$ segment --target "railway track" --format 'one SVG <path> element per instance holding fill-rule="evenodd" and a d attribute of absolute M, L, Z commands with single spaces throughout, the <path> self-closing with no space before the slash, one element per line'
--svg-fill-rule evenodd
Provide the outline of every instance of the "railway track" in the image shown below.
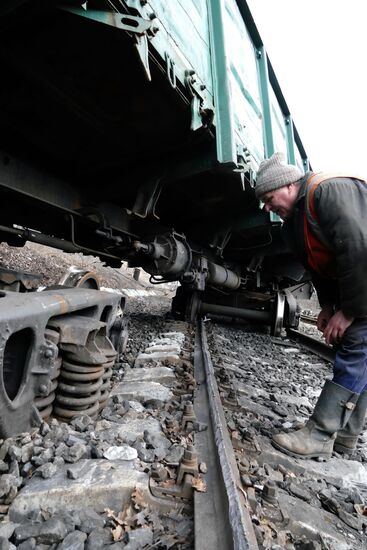
<path fill-rule="evenodd" d="M 323 359 L 327 361 L 333 362 L 335 358 L 335 349 L 331 346 L 322 341 L 307 334 L 299 330 L 287 329 L 287 334 L 290 339 L 298 343 L 303 347 L 308 350 L 314 353 Z"/>
<path fill-rule="evenodd" d="M 363 548 L 363 515 L 343 508 L 339 499 L 353 498 L 361 508 L 366 495 L 360 488 L 364 473 L 363 463 L 354 463 L 350 473 L 350 462 L 335 456 L 326 468 L 315 461 L 299 461 L 286 456 L 272 448 L 270 441 L 273 431 L 294 427 L 311 412 L 320 381 L 330 367 L 291 341 L 273 338 L 244 327 L 201 322 L 194 333 L 190 325 L 137 314 L 131 316 L 130 335 L 124 364 L 114 371 L 112 396 L 106 407 L 95 420 L 82 415 L 69 425 L 55 421 L 42 425 L 40 430 L 3 441 L 0 450 L 2 462 L 9 470 L 1 475 L 0 535 L 16 546 L 26 542 L 31 549 L 42 543 L 53 549 L 67 550 L 78 540 L 80 549 L 118 548 L 131 549 L 165 548 L 207 550 L 284 548 L 291 549 L 313 548 L 346 549 Z M 342 486 L 347 471 L 352 492 Z M 293 376 L 292 392 L 286 387 Z"/>
<path fill-rule="evenodd" d="M 204 322 L 200 321 L 198 325 L 195 346 L 195 376 L 198 386 L 195 401 L 195 406 L 197 417 L 204 420 L 208 426 L 208 431 L 204 433 L 199 433 L 194 437 L 202 455 L 210 466 L 210 478 L 208 475 L 208 489 L 215 498 L 211 499 L 195 493 L 195 548 L 208 548 L 222 550 L 233 548 L 238 549 L 254 549 L 258 547 L 250 516 L 246 494 L 241 487 L 240 477 L 222 406 L 214 369 L 211 359 Z"/>

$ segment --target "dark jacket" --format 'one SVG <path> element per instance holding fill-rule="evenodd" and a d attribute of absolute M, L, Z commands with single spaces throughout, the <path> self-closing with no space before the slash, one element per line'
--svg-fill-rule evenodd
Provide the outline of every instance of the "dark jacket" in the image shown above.
<path fill-rule="evenodd" d="M 293 214 L 283 225 L 283 234 L 286 241 L 297 257 L 311 273 L 321 306 L 328 305 L 335 305 L 347 315 L 355 317 L 363 317 L 367 315 L 367 184 L 357 179 L 346 177 L 331 178 L 320 184 L 315 191 L 314 198 L 315 209 L 318 217 L 318 227 L 325 243 L 335 255 L 337 273 L 335 278 L 325 278 L 312 271 L 308 265 L 303 228 L 306 192 L 306 182 L 311 173 L 307 173 L 302 179 L 300 185 L 300 190 Z"/>

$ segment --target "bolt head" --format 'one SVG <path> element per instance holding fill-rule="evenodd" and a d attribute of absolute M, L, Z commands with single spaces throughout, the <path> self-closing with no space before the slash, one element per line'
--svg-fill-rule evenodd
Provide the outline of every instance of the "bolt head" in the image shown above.
<path fill-rule="evenodd" d="M 40 384 L 38 388 L 38 393 L 41 395 L 46 395 L 48 392 L 48 386 L 45 384 Z"/>

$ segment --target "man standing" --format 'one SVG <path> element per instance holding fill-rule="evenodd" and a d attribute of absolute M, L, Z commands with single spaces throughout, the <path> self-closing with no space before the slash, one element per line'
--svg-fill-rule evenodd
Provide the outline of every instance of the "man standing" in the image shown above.
<path fill-rule="evenodd" d="M 329 459 L 334 449 L 339 452 L 351 452 L 355 449 L 358 437 L 363 428 L 367 405 L 367 183 L 359 178 L 310 172 L 304 175 L 296 166 L 284 164 L 281 153 L 275 153 L 271 158 L 263 161 L 258 169 L 255 194 L 264 203 L 265 211 L 273 211 L 284 220 L 283 229 L 284 238 L 296 256 L 311 273 L 321 307 L 317 324 L 327 343 L 335 345 L 337 350 L 332 381 L 326 380 L 312 415 L 303 428 L 292 433 L 276 434 L 273 439 L 273 445 L 287 454 L 300 458 Z"/>

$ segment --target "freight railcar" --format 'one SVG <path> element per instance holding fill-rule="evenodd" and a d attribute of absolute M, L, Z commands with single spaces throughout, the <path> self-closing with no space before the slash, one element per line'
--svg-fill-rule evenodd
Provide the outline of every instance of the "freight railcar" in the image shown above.
<path fill-rule="evenodd" d="M 177 281 L 181 282 L 172 310 L 193 320 L 199 314 L 233 315 L 270 324 L 275 334 L 285 325 L 293 326 L 298 323 L 295 296 L 302 288 L 305 272 L 290 258 L 280 238 L 280 219 L 263 211 L 254 193 L 257 167 L 263 158 L 282 150 L 290 162 L 307 171 L 310 164 L 245 0 L 53 0 L 8 0 L 0 4 L 0 52 L 3 78 L 0 93 L 0 191 L 1 205 L 0 240 L 14 246 L 21 246 L 28 240 L 74 252 L 94 254 L 111 266 L 119 266 L 123 260 L 147 270 L 153 282 Z M 9 282 L 22 281 L 23 273 L 1 274 L 0 324 L 2 375 L 0 382 L 0 400 L 11 418 L 21 407 L 25 387 L 28 401 L 41 394 L 58 348 L 78 356 L 89 337 L 101 330 L 111 331 L 115 322 L 118 305 L 109 298 L 92 298 L 94 290 L 56 289 L 23 295 L 9 292 Z M 67 321 L 76 326 L 75 318 L 84 319 L 84 332 L 74 341 Z M 91 345 L 86 361 L 97 362 Z M 28 408 L 22 426 L 27 427 L 31 417 Z"/>

